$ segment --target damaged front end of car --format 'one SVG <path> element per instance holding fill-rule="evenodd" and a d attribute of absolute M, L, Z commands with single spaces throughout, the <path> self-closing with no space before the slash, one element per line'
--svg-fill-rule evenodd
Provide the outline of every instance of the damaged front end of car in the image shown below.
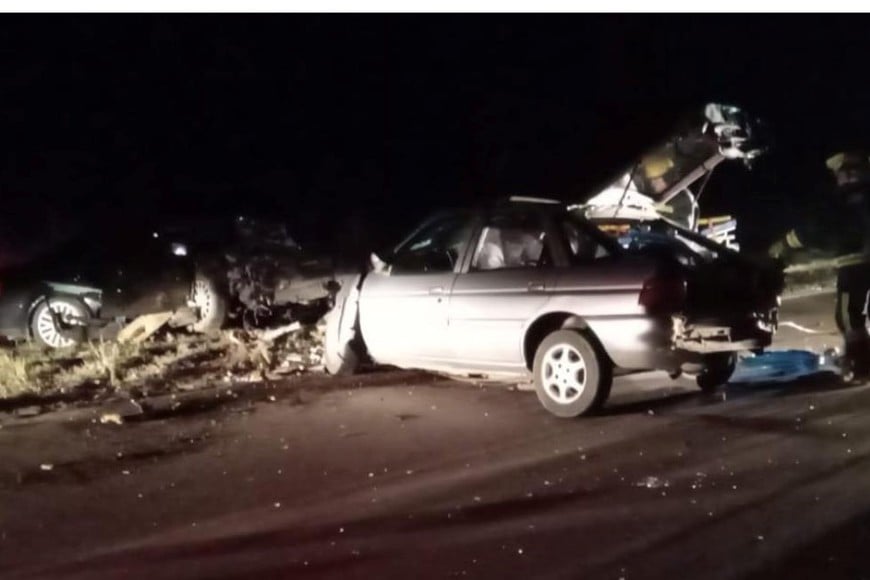
<path fill-rule="evenodd" d="M 318 320 L 332 307 L 337 288 L 332 260 L 308 255 L 288 234 L 282 224 L 270 224 L 242 217 L 236 220 L 238 242 L 224 252 L 227 290 L 231 303 L 230 317 L 239 320 L 245 328 L 258 328 L 297 321 L 310 322 Z"/>
<path fill-rule="evenodd" d="M 318 268 L 305 271 L 269 255 L 243 256 L 236 254 L 227 254 L 227 276 L 228 291 L 232 301 L 231 318 L 238 318 L 245 328 L 259 328 L 276 324 L 297 321 L 315 321 L 324 315 L 332 306 L 337 285 L 330 268 L 317 263 Z"/>

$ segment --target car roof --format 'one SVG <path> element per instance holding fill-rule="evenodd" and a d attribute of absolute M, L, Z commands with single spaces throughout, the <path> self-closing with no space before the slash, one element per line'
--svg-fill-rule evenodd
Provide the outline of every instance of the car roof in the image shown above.
<path fill-rule="evenodd" d="M 534 207 L 536 211 L 552 214 L 567 214 L 571 209 L 568 203 L 556 199 L 520 196 L 512 196 L 492 201 L 475 205 L 446 207 L 431 213 L 429 217 L 394 248 L 399 248 L 409 240 L 425 224 L 452 214 L 462 213 L 479 216 L 495 209 Z M 616 240 L 601 230 L 594 224 L 583 216 L 574 212 L 572 218 L 583 224 L 586 230 L 615 254 L 621 254 L 624 250 Z"/>
<path fill-rule="evenodd" d="M 538 197 L 520 196 L 511 196 L 506 200 L 511 203 L 527 203 L 534 204 L 557 205 L 564 205 L 562 201 L 554 199 Z"/>
<path fill-rule="evenodd" d="M 429 214 L 427 219 L 431 219 L 437 216 L 459 212 L 482 214 L 497 209 L 532 207 L 538 210 L 558 212 L 565 211 L 568 206 L 566 202 L 560 200 L 540 197 L 510 196 L 477 203 L 450 205 L 439 208 Z"/>

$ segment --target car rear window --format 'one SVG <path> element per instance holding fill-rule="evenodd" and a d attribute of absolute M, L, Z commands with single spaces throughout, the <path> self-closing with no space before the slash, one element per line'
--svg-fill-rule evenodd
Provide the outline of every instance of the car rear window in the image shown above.
<path fill-rule="evenodd" d="M 575 212 L 569 212 L 566 217 L 560 220 L 560 226 L 568 246 L 569 256 L 573 263 L 584 263 L 622 254 L 624 250 L 614 239 L 591 224 Z"/>

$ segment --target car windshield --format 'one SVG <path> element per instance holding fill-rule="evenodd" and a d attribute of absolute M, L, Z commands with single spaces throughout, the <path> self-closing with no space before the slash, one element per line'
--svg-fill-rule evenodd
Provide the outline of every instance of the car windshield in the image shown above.
<path fill-rule="evenodd" d="M 443 212 L 427 220 L 393 250 L 390 260 L 394 272 L 421 272 L 444 271 L 453 269 L 460 255 L 462 247 L 468 242 L 472 226 L 471 215 L 468 211 Z"/>

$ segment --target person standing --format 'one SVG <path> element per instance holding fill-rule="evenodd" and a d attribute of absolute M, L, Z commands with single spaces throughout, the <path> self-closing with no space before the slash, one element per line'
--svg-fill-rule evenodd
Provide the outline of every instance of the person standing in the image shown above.
<path fill-rule="evenodd" d="M 856 380 L 870 380 L 870 335 L 867 330 L 868 300 L 870 293 L 870 159 L 866 151 L 848 151 L 834 154 L 825 161 L 833 179 L 831 194 L 824 201 L 824 205 L 809 212 L 800 225 L 792 229 L 769 249 L 769 254 L 775 258 L 781 258 L 797 248 L 810 247 L 831 251 L 837 255 L 837 290 L 835 320 L 844 342 L 844 369 Z"/>

